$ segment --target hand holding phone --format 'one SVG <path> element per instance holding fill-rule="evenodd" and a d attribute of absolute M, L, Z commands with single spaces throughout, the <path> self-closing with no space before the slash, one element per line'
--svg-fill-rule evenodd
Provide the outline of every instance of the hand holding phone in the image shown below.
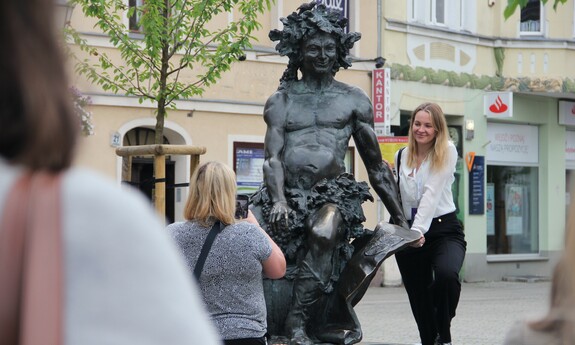
<path fill-rule="evenodd" d="M 243 219 L 247 218 L 248 214 L 249 200 L 249 196 L 247 195 L 238 194 L 236 197 L 236 205 L 235 218 L 238 219 Z"/>

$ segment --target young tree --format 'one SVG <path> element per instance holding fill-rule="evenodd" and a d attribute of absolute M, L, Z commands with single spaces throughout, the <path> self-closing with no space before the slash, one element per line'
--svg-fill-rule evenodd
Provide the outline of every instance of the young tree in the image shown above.
<path fill-rule="evenodd" d="M 507 19 L 513 15 L 518 7 L 523 8 L 527 5 L 528 1 L 529 0 L 508 0 L 508 3 L 504 11 L 504 15 L 505 19 Z M 556 10 L 558 5 L 560 4 L 564 4 L 568 1 L 566 0 L 554 0 L 554 2 L 553 9 Z M 549 1 L 547 0 L 541 0 L 542 3 L 545 4 Z"/>
<path fill-rule="evenodd" d="M 82 59 L 79 54 L 73 55 L 77 58 L 76 71 L 105 90 L 139 97 L 140 102 L 151 99 L 156 105 L 155 144 L 162 144 L 165 117 L 169 108 L 175 109 L 175 101 L 201 95 L 205 88 L 216 82 L 223 72 L 230 69 L 231 64 L 244 55 L 243 50 L 251 47 L 252 33 L 261 27 L 256 17 L 270 8 L 272 0 L 142 0 L 142 6 L 128 7 L 128 0 L 71 0 L 75 4 L 80 6 L 85 16 L 96 19 L 96 26 L 109 36 L 110 42 L 120 51 L 121 60 L 114 60 L 97 48 L 89 45 L 73 28 L 68 27 L 67 32 L 80 49 L 96 59 Z M 219 14 L 235 11 L 240 17 L 222 27 L 210 29 L 208 24 Z M 133 39 L 127 26 L 127 18 L 137 18 L 136 22 L 142 35 L 142 39 Z M 196 78 L 192 83 L 183 83 L 180 77 L 185 70 L 197 71 Z"/>
<path fill-rule="evenodd" d="M 175 109 L 175 101 L 201 95 L 205 89 L 217 81 L 223 72 L 229 70 L 232 64 L 243 56 L 243 50 L 251 46 L 252 32 L 261 28 L 256 16 L 269 9 L 273 0 L 143 0 L 139 6 L 128 6 L 128 0 L 70 0 L 74 4 L 79 5 L 85 16 L 96 20 L 96 26 L 109 37 L 110 41 L 119 52 L 120 58 L 111 58 L 101 50 L 89 44 L 78 32 L 68 26 L 67 33 L 80 50 L 72 54 L 77 60 L 76 71 L 105 90 L 139 97 L 139 101 L 150 100 L 156 104 L 155 145 L 163 144 L 164 121 L 168 109 Z M 155 151 L 154 168 L 155 185 L 154 204 L 160 214 L 165 214 L 165 154 L 165 150 L 161 153 Z M 232 11 L 238 18 L 223 25 L 211 25 L 218 15 L 224 15 Z M 134 23 L 141 35 L 141 39 L 135 39 L 127 26 L 128 18 Z M 195 81 L 183 83 L 180 79 L 184 73 L 196 75 Z"/>

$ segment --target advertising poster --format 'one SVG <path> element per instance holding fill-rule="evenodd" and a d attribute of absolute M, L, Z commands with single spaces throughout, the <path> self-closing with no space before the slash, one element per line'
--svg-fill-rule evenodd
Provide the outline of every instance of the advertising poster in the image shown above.
<path fill-rule="evenodd" d="M 488 236 L 495 235 L 495 226 L 494 203 L 495 198 L 494 194 L 495 190 L 493 183 L 487 183 L 486 188 L 486 209 L 487 227 L 486 231 Z"/>
<path fill-rule="evenodd" d="M 394 167 L 394 161 L 395 153 L 401 148 L 407 146 L 408 140 L 408 136 L 396 136 L 392 137 L 378 137 L 378 141 L 381 153 L 383 159 L 387 160 Z"/>
<path fill-rule="evenodd" d="M 521 185 L 507 184 L 505 186 L 505 198 L 506 220 L 506 235 L 521 235 L 523 232 L 523 214 L 525 210 L 525 206 L 523 202 L 523 188 Z"/>
<path fill-rule="evenodd" d="M 235 168 L 238 188 L 238 194 L 251 194 L 257 191 L 263 181 L 263 171 L 262 169 L 264 161 L 264 148 L 258 148 L 236 147 L 235 150 L 236 164 Z"/>

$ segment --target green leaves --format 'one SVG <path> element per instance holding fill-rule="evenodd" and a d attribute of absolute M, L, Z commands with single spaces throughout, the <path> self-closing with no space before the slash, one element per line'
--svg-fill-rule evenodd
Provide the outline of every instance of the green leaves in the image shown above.
<path fill-rule="evenodd" d="M 104 33 L 115 50 L 90 45 L 83 35 L 71 28 L 67 30 L 68 37 L 80 50 L 73 54 L 76 59 L 76 71 L 106 91 L 137 96 L 142 103 L 146 99 L 156 102 L 158 111 L 164 117 L 166 107 L 173 107 L 175 100 L 202 95 L 205 89 L 217 81 L 243 53 L 244 49 L 251 47 L 252 33 L 262 27 L 257 16 L 270 9 L 273 0 L 145 0 L 142 6 L 137 8 L 127 6 L 128 0 L 72 0 L 81 9 L 85 16 L 96 20 L 95 27 Z M 129 18 L 137 19 L 138 33 L 130 32 L 128 26 Z M 180 82 L 183 74 L 197 78 L 189 83 Z M 234 20 L 228 20 L 230 12 Z"/>
<path fill-rule="evenodd" d="M 504 18 L 507 19 L 513 15 L 517 9 L 518 7 L 523 8 L 527 5 L 528 1 L 529 0 L 508 0 L 506 8 L 504 10 Z M 554 0 L 553 9 L 556 11 L 559 4 L 564 4 L 568 1 L 566 0 Z M 545 5 L 548 1 L 549 0 L 541 0 L 542 4 Z"/>

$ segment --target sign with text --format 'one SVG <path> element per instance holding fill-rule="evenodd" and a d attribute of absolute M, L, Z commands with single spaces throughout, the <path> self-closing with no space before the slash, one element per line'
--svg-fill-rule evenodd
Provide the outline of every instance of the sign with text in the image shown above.
<path fill-rule="evenodd" d="M 486 147 L 486 157 L 489 162 L 512 163 L 519 163 L 538 164 L 538 127 L 530 125 L 522 125 L 491 123 L 487 123 L 487 136 L 488 144 Z"/>
<path fill-rule="evenodd" d="M 374 69 L 372 73 L 372 95 L 374 118 L 374 127 L 377 137 L 390 136 L 390 119 L 390 106 L 391 102 L 390 95 L 390 88 L 391 84 L 390 75 L 390 68 L 385 68 L 383 69 Z"/>
<path fill-rule="evenodd" d="M 561 101 L 559 101 L 559 124 L 566 125 L 575 125 L 575 102 Z"/>
<path fill-rule="evenodd" d="M 398 136 L 396 137 L 392 136 L 387 137 L 378 137 L 378 141 L 380 149 L 382 156 L 382 158 L 389 162 L 393 167 L 394 165 L 395 153 L 401 148 L 407 146 L 408 142 L 408 136 Z"/>
<path fill-rule="evenodd" d="M 485 157 L 476 155 L 473 161 L 472 169 L 469 172 L 469 215 L 473 214 L 477 215 L 480 214 L 484 214 L 485 192 L 484 186 L 485 166 Z"/>
<path fill-rule="evenodd" d="M 339 10 L 341 12 L 341 16 L 347 18 L 349 18 L 349 0 L 316 0 L 316 3 L 325 5 L 327 8 Z"/>
<path fill-rule="evenodd" d="M 513 117 L 513 92 L 487 92 L 484 96 L 484 114 L 489 118 L 506 118 Z"/>
<path fill-rule="evenodd" d="M 262 169 L 265 157 L 264 148 L 263 144 L 255 143 L 234 143 L 234 169 L 236 173 L 237 187 L 237 192 L 240 194 L 251 194 L 257 191 L 261 185 L 263 180 L 263 169 Z"/>

